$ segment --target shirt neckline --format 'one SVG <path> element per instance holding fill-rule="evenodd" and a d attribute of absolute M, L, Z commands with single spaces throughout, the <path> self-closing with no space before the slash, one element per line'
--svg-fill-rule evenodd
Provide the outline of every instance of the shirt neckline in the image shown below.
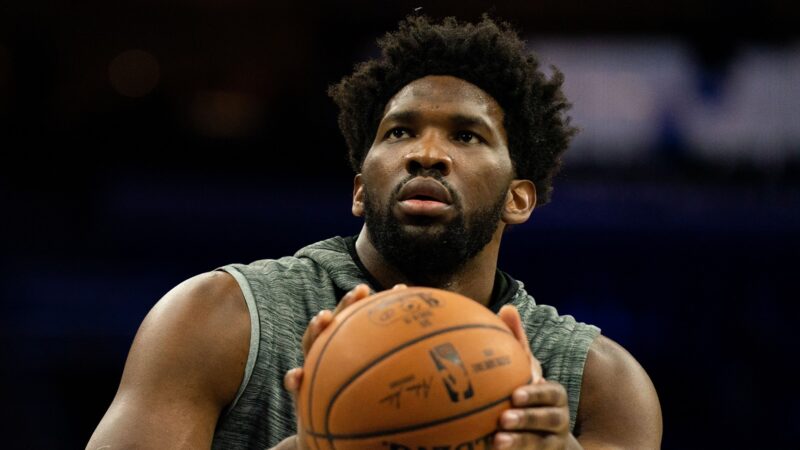
<path fill-rule="evenodd" d="M 518 282 L 509 275 L 497 268 L 495 276 L 492 293 L 487 308 L 496 313 L 505 305 L 511 302 L 519 289 Z M 386 289 L 374 277 L 366 268 L 357 253 L 355 246 L 358 235 L 343 238 L 348 252 L 354 262 L 373 291 L 378 292 Z"/>

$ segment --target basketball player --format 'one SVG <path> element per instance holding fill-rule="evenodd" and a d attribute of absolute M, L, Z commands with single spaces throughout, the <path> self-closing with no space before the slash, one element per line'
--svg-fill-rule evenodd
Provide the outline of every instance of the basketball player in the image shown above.
<path fill-rule="evenodd" d="M 474 25 L 448 20 L 436 24 L 423 17 L 411 17 L 379 42 L 384 56 L 358 66 L 354 73 L 329 90 L 340 109 L 339 123 L 350 150 L 350 158 L 355 171 L 352 212 L 366 221 L 359 235 L 348 238 L 337 237 L 308 246 L 291 257 L 230 266 L 186 280 L 164 296 L 147 316 L 133 343 L 116 397 L 89 442 L 88 448 L 304 448 L 297 438 L 292 396 L 301 384 L 303 353 L 337 312 L 375 291 L 398 285 L 425 285 L 456 291 L 496 311 L 533 355 L 534 383 L 515 389 L 512 408 L 499 418 L 498 431 L 490 440 L 467 448 L 528 449 L 659 448 L 662 433 L 661 412 L 656 392 L 647 374 L 632 356 L 593 327 L 534 302 L 519 282 L 497 268 L 498 253 L 505 228 L 527 221 L 534 207 L 550 201 L 551 182 L 573 132 L 565 115 L 567 104 L 560 90 L 562 75 L 544 76 L 513 30 L 486 18 Z"/>

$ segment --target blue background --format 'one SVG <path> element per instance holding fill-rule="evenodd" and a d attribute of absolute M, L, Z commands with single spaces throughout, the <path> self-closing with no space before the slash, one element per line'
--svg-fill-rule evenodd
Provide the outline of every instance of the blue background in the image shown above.
<path fill-rule="evenodd" d="M 95 0 L 78 5 L 10 3 L 0 23 L 0 114 L 4 162 L 0 164 L 1 235 L 0 284 L 0 422 L 4 448 L 82 448 L 113 398 L 129 346 L 142 319 L 161 296 L 184 279 L 225 264 L 286 255 L 322 238 L 358 233 L 361 223 L 349 213 L 352 176 L 325 87 L 350 72 L 352 64 L 375 53 L 373 41 L 418 3 L 402 2 L 389 6 L 353 1 L 336 5 L 278 5 L 242 0 L 221 5 L 216 2 L 124 2 L 113 6 Z M 570 161 L 556 181 L 553 203 L 535 211 L 529 223 L 515 228 L 505 236 L 499 266 L 524 282 L 535 299 L 602 328 L 605 334 L 625 346 L 649 372 L 659 393 L 664 415 L 664 448 L 785 448 L 797 442 L 800 402 L 794 388 L 800 243 L 800 142 L 787 142 L 788 154 L 778 165 L 706 160 L 695 155 L 693 147 L 666 123 L 647 157 L 630 164 Z M 693 75 L 702 94 L 713 97 L 742 42 L 754 42 L 766 49 L 794 52 L 797 9 L 781 2 L 655 3 L 647 8 L 635 2 L 568 2 L 522 6 L 506 2 L 438 2 L 424 7 L 433 15 L 453 14 L 472 19 L 487 9 L 513 21 L 526 35 L 589 38 L 599 36 L 640 42 L 654 36 L 670 36 L 691 49 L 702 72 Z M 107 74 L 109 61 L 128 48 L 145 48 L 160 61 L 159 82 L 142 96 L 122 96 Z M 252 113 L 249 125 L 220 132 L 204 130 L 197 92 L 237 92 Z"/>

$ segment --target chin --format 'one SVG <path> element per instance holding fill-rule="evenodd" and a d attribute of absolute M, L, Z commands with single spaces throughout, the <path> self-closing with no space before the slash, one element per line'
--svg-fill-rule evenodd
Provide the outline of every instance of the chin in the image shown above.
<path fill-rule="evenodd" d="M 421 238 L 427 237 L 434 238 L 439 238 L 446 230 L 446 224 L 429 220 L 417 220 L 412 222 L 400 223 L 400 229 L 405 235 Z"/>

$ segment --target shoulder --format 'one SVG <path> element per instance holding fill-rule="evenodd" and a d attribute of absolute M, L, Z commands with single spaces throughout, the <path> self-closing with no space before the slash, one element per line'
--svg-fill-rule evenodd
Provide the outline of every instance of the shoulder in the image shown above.
<path fill-rule="evenodd" d="M 331 264 L 323 264 L 333 255 L 341 258 L 341 255 L 325 250 L 319 251 L 303 249 L 295 255 L 272 259 L 264 259 L 245 264 L 228 264 L 219 269 L 236 277 L 240 274 L 249 283 L 254 284 L 279 282 L 287 278 L 323 278 L 328 277 L 331 270 Z M 333 264 L 334 269 L 337 264 Z"/>
<path fill-rule="evenodd" d="M 236 392 L 241 378 L 240 374 L 246 363 L 249 345 L 250 329 L 250 315 L 241 290 L 235 279 L 227 273 L 216 271 L 194 276 L 179 284 L 162 297 L 145 318 L 134 340 L 125 371 L 125 376 L 130 371 L 152 372 L 161 368 L 161 364 L 180 365 L 176 368 L 188 371 L 209 389 L 215 399 L 223 403 Z M 220 363 L 208 365 L 209 361 L 217 361 Z"/>
<path fill-rule="evenodd" d="M 656 390 L 646 372 L 634 357 L 620 345 L 607 337 L 600 335 L 592 342 L 587 355 L 583 376 L 582 392 L 578 409 L 576 434 L 580 442 L 589 449 L 592 445 L 613 446 L 617 448 L 635 448 L 640 449 L 659 448 L 662 434 L 662 423 L 661 410 Z"/>
<path fill-rule="evenodd" d="M 236 280 L 228 273 L 221 271 L 213 271 L 194 276 L 180 283 L 163 296 L 150 312 L 151 315 L 164 310 L 173 309 L 180 310 L 184 308 L 219 310 L 227 306 L 239 306 L 243 297 Z"/>
<path fill-rule="evenodd" d="M 139 329 L 130 350 L 117 394 L 90 441 L 88 448 L 104 447 L 110 443 L 120 447 L 164 448 L 180 448 L 209 447 L 220 412 L 234 398 L 241 382 L 248 355 L 250 331 L 249 313 L 237 283 L 230 275 L 220 272 L 212 272 L 193 277 L 181 283 L 164 295 L 148 314 Z"/>
<path fill-rule="evenodd" d="M 316 306 L 316 299 L 324 294 L 342 291 L 347 292 L 358 284 L 364 282 L 364 275 L 356 264 L 348 250 L 346 238 L 335 237 L 315 243 L 301 249 L 292 256 L 287 256 L 277 259 L 264 259 L 245 264 L 230 264 L 220 268 L 235 278 L 248 297 L 251 292 L 255 303 L 259 308 L 287 307 L 292 303 L 296 306 L 312 310 L 317 306 L 330 309 L 330 300 Z M 296 298 L 295 302 L 274 302 L 271 299 Z M 307 308 L 306 302 L 311 302 L 311 306 Z"/>
<path fill-rule="evenodd" d="M 149 312 L 139 331 L 140 334 L 153 326 L 164 327 L 168 329 L 175 328 L 183 334 L 190 335 L 196 332 L 201 339 L 219 326 L 226 324 L 230 327 L 248 324 L 248 310 L 238 283 L 230 274 L 220 271 L 201 274 L 188 279 L 177 285 L 163 296 Z"/>

